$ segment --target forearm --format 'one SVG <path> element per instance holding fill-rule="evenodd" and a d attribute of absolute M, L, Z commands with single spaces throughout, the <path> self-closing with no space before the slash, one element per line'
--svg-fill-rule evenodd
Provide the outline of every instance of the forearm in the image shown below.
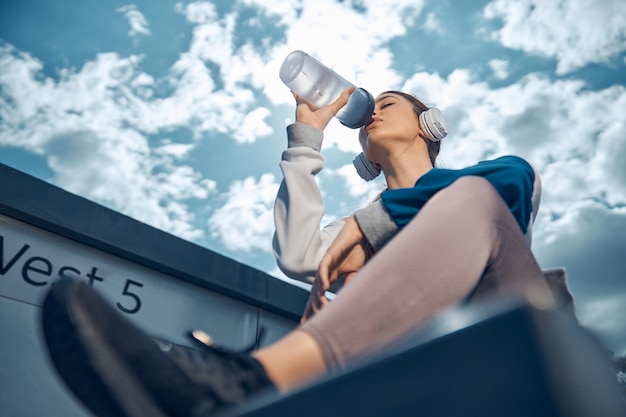
<path fill-rule="evenodd" d="M 273 250 L 279 267 L 288 277 L 311 283 L 315 276 L 320 259 L 334 238 L 340 227 L 337 223 L 320 231 L 320 223 L 324 213 L 324 206 L 320 190 L 315 180 L 315 176 L 324 167 L 324 160 L 320 152 L 323 135 L 321 130 L 297 122 L 287 127 L 288 141 L 288 148 L 283 152 L 280 167 L 283 173 L 283 177 L 274 207 L 275 231 L 273 242 Z"/>

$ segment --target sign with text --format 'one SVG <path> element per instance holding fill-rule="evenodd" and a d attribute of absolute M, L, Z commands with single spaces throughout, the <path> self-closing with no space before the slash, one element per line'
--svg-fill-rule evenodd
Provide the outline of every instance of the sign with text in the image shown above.
<path fill-rule="evenodd" d="M 0 355 L 3 359 L 0 365 L 0 415 L 16 416 L 60 415 L 70 417 L 85 417 L 89 414 L 61 382 L 49 361 L 40 328 L 42 310 L 40 306 L 47 291 L 61 276 L 83 280 L 108 299 L 120 312 L 150 335 L 166 339 L 176 343 L 190 345 L 186 335 L 189 330 L 200 329 L 210 334 L 216 343 L 235 349 L 241 349 L 256 341 L 260 325 L 266 329 L 263 345 L 278 339 L 296 326 L 297 322 L 258 307 L 149 268 L 6 216 L 0 214 Z M 145 245 L 155 244 L 146 240 Z M 180 250 L 172 246 L 171 251 Z"/>
<path fill-rule="evenodd" d="M 245 345 L 253 341 L 257 331 L 258 308 L 245 303 L 109 254 L 0 214 L 0 296 L 34 305 L 40 305 L 48 287 L 61 277 L 68 277 L 84 280 L 97 290 L 134 322 L 139 324 L 156 335 L 185 344 L 184 335 L 188 330 L 201 329 L 212 335 L 214 339 L 231 346 Z"/>

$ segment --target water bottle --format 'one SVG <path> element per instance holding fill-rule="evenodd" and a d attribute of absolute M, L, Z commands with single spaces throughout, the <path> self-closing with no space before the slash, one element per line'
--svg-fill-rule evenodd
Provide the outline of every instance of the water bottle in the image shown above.
<path fill-rule="evenodd" d="M 299 50 L 295 50 L 288 55 L 283 62 L 280 69 L 280 78 L 291 90 L 307 100 L 320 107 L 330 104 L 337 99 L 344 90 L 354 85 L 309 55 Z M 368 123 L 371 119 L 375 105 L 373 95 L 361 88 L 356 88 L 350 97 L 348 102 L 336 115 L 342 124 L 350 128 L 356 129 Z"/>

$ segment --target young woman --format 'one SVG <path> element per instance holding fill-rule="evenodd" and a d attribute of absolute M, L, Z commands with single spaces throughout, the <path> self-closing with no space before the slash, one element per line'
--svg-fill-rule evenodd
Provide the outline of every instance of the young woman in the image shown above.
<path fill-rule="evenodd" d="M 472 303 L 487 295 L 516 298 L 531 290 L 549 291 L 544 277 L 528 246 L 530 233 L 539 200 L 540 180 L 528 162 L 516 157 L 504 157 L 461 170 L 432 168 L 445 130 L 435 131 L 426 106 L 413 97 L 399 92 L 386 92 L 377 97 L 372 121 L 359 132 L 364 156 L 383 171 L 388 187 L 381 198 L 328 228 L 318 229 L 324 208 L 314 177 L 324 166 L 320 152 L 324 128 L 352 93 L 348 89 L 333 104 L 318 109 L 296 96 L 296 123 L 288 127 L 288 146 L 281 163 L 284 176 L 275 206 L 276 230 L 274 246 L 279 265 L 288 275 L 314 283 L 301 325 L 281 340 L 248 356 L 210 347 L 201 352 L 177 347 L 165 352 L 123 318 L 86 285 L 71 281 L 58 281 L 44 302 L 43 326 L 50 354 L 61 375 L 84 403 L 100 416 L 203 415 L 224 405 L 241 402 L 259 390 L 274 389 L 284 392 L 306 383 L 329 371 L 371 356 L 411 335 L 442 309 L 460 303 Z M 343 275 L 346 283 L 331 303 L 323 294 Z"/>
<path fill-rule="evenodd" d="M 274 210 L 276 231 L 274 238 L 274 252 L 281 270 L 291 278 L 315 284 L 310 303 L 304 315 L 305 319 L 321 305 L 326 303 L 321 280 L 315 280 L 322 257 L 344 225 L 367 234 L 363 249 L 371 256 L 374 244 L 378 249 L 400 229 L 392 217 L 398 215 L 378 201 L 350 218 L 335 221 L 320 230 L 320 222 L 324 214 L 324 204 L 314 176 L 323 169 L 324 160 L 320 152 L 323 138 L 322 132 L 328 122 L 328 109 L 315 110 L 307 103 L 296 96 L 296 123 L 288 127 L 288 147 L 283 153 L 281 167 L 284 177 L 279 190 Z M 379 96 L 372 122 L 360 130 L 359 139 L 366 158 L 382 170 L 389 190 L 414 188 L 416 181 L 433 169 L 441 144 L 440 140 L 447 134 L 444 127 L 442 132 L 425 131 L 418 119 L 420 115 L 433 111 L 412 95 L 390 90 Z M 531 203 L 531 207 L 522 207 L 527 212 L 518 214 L 524 218 L 525 236 L 530 246 L 532 225 L 538 209 L 541 192 L 541 184 L 538 174 L 533 172 L 532 184 L 524 184 L 525 190 L 519 189 L 523 185 L 514 183 L 531 177 L 513 175 L 513 188 L 507 197 L 514 204 Z M 434 183 L 425 195 L 408 191 L 410 198 L 420 197 L 422 202 L 408 201 L 408 215 L 410 219 L 431 195 L 462 175 L 476 175 L 473 171 L 438 170 L 429 174 Z M 477 175 L 489 175 L 491 180 L 499 181 L 518 165 L 528 169 L 527 163 L 510 157 L 491 164 L 490 170 L 499 165 L 495 173 L 486 174 L 488 170 L 480 168 Z M 383 194 L 387 200 L 395 198 L 393 191 Z M 357 216 L 360 228 L 354 228 Z M 508 184 L 502 183 L 500 188 L 504 189 Z M 441 118 L 440 113 L 435 113 L 437 119 Z M 356 270 L 347 276 L 348 281 Z M 439 177 L 447 184 L 439 183 Z M 517 192 L 531 194 L 521 196 Z M 422 183 L 419 189 L 425 190 Z"/>

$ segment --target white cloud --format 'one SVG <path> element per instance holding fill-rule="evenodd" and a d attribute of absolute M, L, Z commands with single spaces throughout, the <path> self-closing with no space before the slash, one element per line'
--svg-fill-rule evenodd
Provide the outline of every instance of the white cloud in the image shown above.
<path fill-rule="evenodd" d="M 568 272 L 570 285 L 575 297 L 577 314 L 581 323 L 600 334 L 611 347 L 626 352 L 626 335 L 623 322 L 623 312 L 626 308 L 626 261 L 624 261 L 624 249 L 626 245 L 626 207 L 616 208 L 609 208 L 602 204 L 589 199 L 570 203 L 560 218 L 550 221 L 544 234 L 549 234 L 549 239 L 541 239 L 534 244 L 533 249 L 541 263 L 548 266 L 564 265 Z M 545 230 L 546 221 L 541 220 Z"/>
<path fill-rule="evenodd" d="M 375 180 L 368 182 L 359 177 L 353 164 L 349 164 L 343 166 L 336 170 L 327 169 L 323 171 L 324 181 L 328 178 L 336 175 L 340 177 L 345 185 L 345 188 L 349 196 L 360 200 L 360 206 L 363 206 L 372 201 L 384 188 L 384 181 L 382 176 Z"/>
<path fill-rule="evenodd" d="M 6 54 L 11 85 L 8 93 L 18 95 L 20 108 L 14 107 L 10 112 L 22 118 L 31 116 L 39 101 L 49 96 L 44 90 L 54 90 L 54 94 L 65 103 L 74 102 L 53 111 L 64 113 L 60 119 L 67 121 L 72 117 L 67 112 L 73 112 L 74 118 L 85 122 L 88 116 L 98 116 L 90 121 L 93 128 L 105 128 L 114 118 L 116 123 L 124 122 L 143 132 L 153 133 L 179 126 L 192 129 L 195 138 L 200 139 L 208 132 L 221 132 L 240 142 L 254 142 L 258 137 L 273 133 L 272 129 L 264 120 L 270 112 L 255 103 L 255 93 L 246 83 L 253 82 L 258 68 L 264 68 L 264 61 L 248 46 L 243 46 L 236 54 L 232 49 L 235 14 L 218 21 L 212 3 L 192 3 L 185 7 L 177 6 L 191 22 L 197 22 L 188 51 L 182 53 L 165 79 L 155 80 L 149 75 L 138 70 L 139 57 L 121 58 L 113 53 L 102 53 L 94 61 L 88 61 L 78 73 L 71 69 L 60 70 L 61 80 L 55 85 L 50 79 L 42 83 L 32 82 L 33 77 L 41 78 L 42 65 L 32 58 L 15 60 L 8 58 L 13 52 Z M 155 99 L 154 90 L 165 85 L 173 91 L 168 95 Z M 205 62 L 214 62 L 220 70 L 218 74 L 212 74 Z M 90 94 L 78 95 L 77 90 L 88 89 Z M 88 115 L 83 111 L 87 106 L 92 112 Z M 222 88 L 217 89 L 220 82 L 224 84 Z M 40 135 L 35 135 L 30 142 Z M 22 89 L 18 83 L 24 84 Z"/>
<path fill-rule="evenodd" d="M 220 18 L 213 4 L 205 2 L 196 2 L 185 5 L 177 4 L 176 9 L 186 17 L 188 21 L 195 24 L 189 48 L 172 67 L 170 83 L 177 86 L 176 93 L 155 105 L 154 113 L 161 116 L 176 115 L 175 124 L 192 125 L 197 138 L 208 132 L 215 131 L 227 134 L 238 142 L 254 142 L 258 137 L 270 134 L 274 131 L 264 120 L 269 115 L 269 111 L 256 105 L 254 88 L 263 89 L 266 78 L 278 78 L 277 73 L 269 75 L 265 69 L 267 60 L 246 43 L 236 51 L 234 44 L 237 14 L 233 12 Z M 205 63 L 212 63 L 219 71 L 215 74 L 211 74 Z"/>
<path fill-rule="evenodd" d="M 526 0 L 494 0 L 485 7 L 483 16 L 488 19 L 499 19 L 503 21 L 503 26 L 491 34 L 493 38 L 509 48 L 522 50 L 534 54 L 557 59 L 557 73 L 562 74 L 570 72 L 591 63 L 605 63 L 626 49 L 626 22 L 623 17 L 626 13 L 626 3 L 622 0 L 604 0 L 600 3 L 584 0 L 554 1 Z"/>
<path fill-rule="evenodd" d="M 31 57 L 13 50 L 2 53 L 2 82 L 5 93 L 12 100 L 2 105 L 3 143 L 20 146 L 40 154 L 52 138 L 82 136 L 88 131 L 102 138 L 123 137 L 135 147 L 142 143 L 140 151 L 129 147 L 131 155 L 163 157 L 149 149 L 145 136 L 182 126 L 191 128 L 197 141 L 212 132 L 224 133 L 239 142 L 248 143 L 274 131 L 267 121 L 271 110 L 257 105 L 253 88 L 264 90 L 273 103 L 292 102 L 287 90 L 277 78 L 278 66 L 287 52 L 298 47 L 308 50 L 349 78 L 368 86 L 374 93 L 398 85 L 402 78 L 391 68 L 393 56 L 386 44 L 392 38 L 406 33 L 406 24 L 414 24 L 423 4 L 404 1 L 363 3 L 360 9 L 355 2 L 305 1 L 293 4 L 285 1 L 254 3 L 269 14 L 292 10 L 281 17 L 289 26 L 285 44 L 278 44 L 265 55 L 246 43 L 236 50 L 233 42 L 237 19 L 235 11 L 220 17 L 212 3 L 204 2 L 177 5 L 177 10 L 194 24 L 192 40 L 164 80 L 158 80 L 138 70 L 139 57 L 121 58 L 114 53 L 101 54 L 78 71 L 67 69 L 61 71 L 59 82 L 41 77 L 42 65 Z M 539 164 L 546 182 L 554 185 L 544 199 L 543 211 L 555 216 L 564 202 L 591 196 L 616 204 L 623 201 L 624 165 L 617 157 L 626 151 L 618 135 L 624 130 L 624 118 L 617 112 L 625 106 L 624 87 L 617 86 L 597 92 L 586 91 L 580 80 L 555 82 L 533 75 L 507 87 L 491 90 L 487 84 L 476 80 L 468 70 L 455 70 L 445 80 L 437 74 L 417 73 L 401 87 L 442 108 L 452 123 L 452 134 L 444 145 L 441 159 L 445 166 L 463 166 L 492 155 L 511 152 L 524 155 Z M 333 121 L 325 133 L 325 148 L 333 147 L 355 153 L 360 151 L 356 135 Z M 492 60 L 490 64 L 498 76 L 505 76 L 505 61 Z M 163 83 L 172 87 L 171 95 L 155 98 L 154 92 Z M 579 174 L 581 166 L 593 167 L 584 178 Z M 503 10 L 503 3 L 495 2 L 490 6 L 494 10 Z M 214 63 L 219 73 L 212 73 L 206 63 Z M 122 125 L 136 129 L 135 135 L 123 130 Z M 179 152 L 192 153 L 192 144 L 187 146 Z"/>
<path fill-rule="evenodd" d="M 494 76 L 498 79 L 503 80 L 509 77 L 509 65 L 508 61 L 500 59 L 493 59 L 488 62 L 488 66 L 490 67 L 493 72 Z"/>
<path fill-rule="evenodd" d="M 151 78 L 135 70 L 138 59 L 133 56 L 123 59 L 114 54 L 101 54 L 93 61 L 87 63 L 78 71 L 62 70 L 58 82 L 41 76 L 42 64 L 27 54 L 16 51 L 13 47 L 5 46 L 0 51 L 0 83 L 2 93 L 0 103 L 0 144 L 20 147 L 45 157 L 54 174 L 52 181 L 63 188 L 106 205 L 154 226 L 188 239 L 200 239 L 205 232 L 194 225 L 196 219 L 187 202 L 192 199 L 205 199 L 215 190 L 215 182 L 203 178 L 192 168 L 180 162 L 191 149 L 189 145 L 178 145 L 165 141 L 162 147 L 151 148 L 141 126 L 147 125 L 145 132 L 156 132 L 159 124 L 150 127 L 149 105 L 132 86 L 140 89 L 150 84 Z"/>
<path fill-rule="evenodd" d="M 580 320 L 581 324 L 589 328 L 606 341 L 606 344 L 610 346 L 623 346 L 623 351 L 613 352 L 617 355 L 626 355 L 626 339 L 622 334 L 624 328 L 623 313 L 626 308 L 626 296 L 623 294 L 613 294 L 608 296 L 596 299 L 591 302 L 585 304 L 582 308 L 578 308 L 577 314 Z"/>
<path fill-rule="evenodd" d="M 189 50 L 189 54 L 195 58 L 205 61 L 211 61 L 223 64 L 227 62 L 233 55 L 233 40 L 235 25 L 235 14 L 230 14 L 220 20 L 212 4 L 200 3 L 191 3 L 186 6 L 185 15 L 189 21 L 196 24 L 193 30 L 193 38 Z"/>
<path fill-rule="evenodd" d="M 423 27 L 426 31 L 431 32 L 437 33 L 442 32 L 442 23 L 435 14 L 436 13 L 429 12 L 426 17 L 426 21 L 424 22 Z"/>
<path fill-rule="evenodd" d="M 272 174 L 265 174 L 257 181 L 250 176 L 242 181 L 234 181 L 223 197 L 227 199 L 224 205 L 215 210 L 208 222 L 212 237 L 220 240 L 228 250 L 243 251 L 260 250 L 266 252 L 271 252 L 271 242 L 274 231 L 273 212 L 273 206 L 279 186 Z"/>
<path fill-rule="evenodd" d="M 136 37 L 142 35 L 151 35 L 151 32 L 148 27 L 148 23 L 144 16 L 137 8 L 134 4 L 129 4 L 116 9 L 117 12 L 122 13 L 127 20 L 131 28 L 128 34 L 131 37 Z"/>
<path fill-rule="evenodd" d="M 359 85 L 367 86 L 373 93 L 400 82 L 400 77 L 391 67 L 393 57 L 387 44 L 389 40 L 406 33 L 408 27 L 412 26 L 422 10 L 423 2 L 403 0 L 385 1 L 380 0 L 364 2 L 338 2 L 330 0 L 306 0 L 294 3 L 290 1 L 260 1 L 248 0 L 245 4 L 256 5 L 269 15 L 279 16 L 284 24 L 288 25 L 285 44 L 275 46 L 268 56 L 267 66 L 259 73 L 262 77 L 254 80 L 262 81 L 263 92 L 275 103 L 292 103 L 293 99 L 286 88 L 277 77 L 280 64 L 290 51 L 297 49 L 303 50 L 331 67 L 345 78 Z"/>
<path fill-rule="evenodd" d="M 176 86 L 176 91 L 170 96 L 145 106 L 147 111 L 142 112 L 137 121 L 144 130 L 158 128 L 166 124 L 186 125 L 192 127 L 197 138 L 207 132 L 216 131 L 227 134 L 238 142 L 254 142 L 257 137 L 273 133 L 272 129 L 264 120 L 269 114 L 265 109 L 255 107 L 255 90 L 262 90 L 273 103 L 291 103 L 293 99 L 278 77 L 278 68 L 284 57 L 293 49 L 303 49 L 326 62 L 344 76 L 375 91 L 400 81 L 398 74 L 391 70 L 392 55 L 387 47 L 380 47 L 390 39 L 406 33 L 406 25 L 412 25 L 419 14 L 424 3 L 404 0 L 368 2 L 361 7 L 329 1 L 309 1 L 298 4 L 291 2 L 242 2 L 250 6 L 258 6 L 268 15 L 277 16 L 291 25 L 286 32 L 287 44 L 275 44 L 266 52 L 258 51 L 248 42 L 236 49 L 234 42 L 238 14 L 235 10 L 220 17 L 213 4 L 206 2 L 178 3 L 175 9 L 194 25 L 189 48 L 172 67 L 169 82 Z M 331 123 L 326 133 L 325 146 L 337 145 L 341 149 L 358 151 L 358 142 L 344 139 L 346 130 L 337 123 Z M 216 66 L 218 72 L 212 74 L 207 68 L 207 61 Z"/>
<path fill-rule="evenodd" d="M 196 67 L 195 71 L 206 72 L 204 62 L 208 61 L 218 66 L 220 80 L 223 84 L 223 97 L 220 101 L 229 112 L 216 119 L 202 110 L 194 113 L 204 115 L 204 122 L 194 126 L 197 134 L 213 129 L 229 134 L 239 142 L 252 142 L 259 136 L 273 133 L 268 125 L 260 125 L 261 129 L 248 129 L 249 123 L 258 124 L 259 120 L 243 120 L 241 113 L 253 112 L 257 117 L 262 110 L 252 108 L 253 95 L 251 88 L 261 90 L 273 104 L 292 103 L 293 99 L 278 77 L 278 69 L 285 56 L 294 49 L 302 49 L 329 65 L 344 77 L 358 85 L 366 85 L 373 93 L 400 84 L 401 78 L 392 68 L 393 56 L 387 45 L 388 40 L 406 33 L 407 27 L 412 26 L 422 10 L 423 2 L 405 0 L 358 2 L 338 2 L 330 0 L 305 0 L 297 2 L 279 0 L 271 1 L 246 0 L 240 4 L 260 8 L 259 14 L 278 17 L 281 24 L 286 25 L 286 43 L 273 45 L 265 52 L 253 48 L 249 42 L 236 49 L 234 45 L 238 9 L 220 16 L 212 3 L 196 2 L 185 5 L 178 3 L 176 9 L 194 24 L 193 37 L 188 51 L 175 67 L 178 74 L 184 74 L 188 69 Z M 324 147 L 337 146 L 340 150 L 359 151 L 357 140 L 346 139 L 347 133 L 339 123 L 333 121 L 326 130 Z M 204 100 L 215 99 L 217 92 L 203 94 Z M 190 80 L 199 80 L 194 75 Z"/>
<path fill-rule="evenodd" d="M 55 173 L 54 181 L 65 189 L 110 206 L 134 218 L 183 238 L 192 240 L 201 238 L 205 232 L 195 226 L 195 216 L 186 203 L 189 199 L 207 199 L 215 190 L 215 182 L 200 177 L 190 166 L 177 164 L 167 149 L 157 149 L 151 153 L 144 138 L 132 131 L 111 131 L 112 136 L 92 131 L 70 132 L 51 138 L 46 147 L 50 167 Z"/>
<path fill-rule="evenodd" d="M 185 15 L 188 21 L 197 24 L 201 24 L 214 21 L 218 18 L 218 14 L 213 3 L 205 1 L 198 1 L 186 4 L 180 2 L 175 5 L 175 10 Z"/>
<path fill-rule="evenodd" d="M 233 136 L 236 141 L 241 143 L 253 141 L 256 137 L 268 135 L 273 133 L 273 129 L 267 124 L 265 120 L 270 114 L 270 110 L 266 108 L 261 107 L 256 109 L 255 109 L 246 114 L 240 129 Z"/>
<path fill-rule="evenodd" d="M 187 144 L 173 143 L 168 139 L 163 140 L 163 145 L 156 149 L 156 152 L 160 154 L 169 156 L 175 159 L 180 160 L 187 156 L 193 149 L 193 144 Z"/>

